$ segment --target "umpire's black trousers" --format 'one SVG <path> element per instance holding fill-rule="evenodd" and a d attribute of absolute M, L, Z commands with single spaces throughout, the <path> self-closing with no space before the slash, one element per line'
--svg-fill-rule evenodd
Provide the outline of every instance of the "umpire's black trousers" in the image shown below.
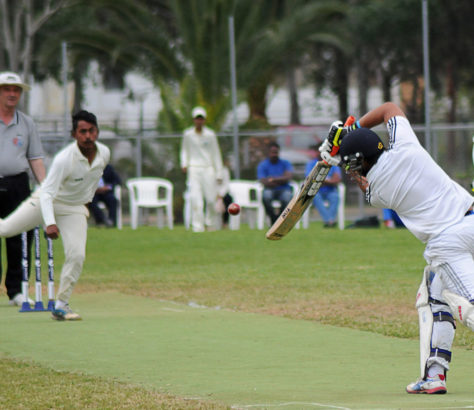
<path fill-rule="evenodd" d="M 0 177 L 0 217 L 4 218 L 16 209 L 30 194 L 29 175 L 25 172 L 12 176 Z M 12 299 L 17 293 L 21 293 L 22 269 L 22 245 L 21 234 L 10 238 L 6 238 L 6 245 L 7 267 L 5 278 L 5 285 L 8 297 Z M 30 250 L 32 235 L 30 230 L 28 237 L 28 262 L 29 260 Z M 0 243 L 0 283 L 2 278 L 1 241 Z"/>

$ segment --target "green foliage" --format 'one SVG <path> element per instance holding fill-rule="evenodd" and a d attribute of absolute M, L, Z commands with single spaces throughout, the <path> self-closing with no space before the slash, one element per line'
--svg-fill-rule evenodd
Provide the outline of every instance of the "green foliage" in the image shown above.
<path fill-rule="evenodd" d="M 197 79 L 189 75 L 184 77 L 179 84 L 162 81 L 158 83 L 160 88 L 163 107 L 158 116 L 158 131 L 165 133 L 181 133 L 185 129 L 192 126 L 191 109 L 197 105 L 202 106 L 206 109 L 207 113 L 206 125 L 215 129 L 220 129 L 224 122 L 229 109 L 230 101 L 229 97 L 225 94 L 218 98 L 215 103 L 211 104 L 204 96 L 200 97 L 199 86 Z"/>

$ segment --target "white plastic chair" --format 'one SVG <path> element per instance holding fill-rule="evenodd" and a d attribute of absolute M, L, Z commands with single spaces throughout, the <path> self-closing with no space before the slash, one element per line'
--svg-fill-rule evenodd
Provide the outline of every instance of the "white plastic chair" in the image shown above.
<path fill-rule="evenodd" d="M 114 190 L 114 195 L 117 200 L 117 211 L 116 209 L 117 215 L 116 214 L 117 220 L 117 227 L 118 229 L 122 229 L 123 225 L 122 218 L 122 205 L 121 190 L 121 186 L 119 185 L 115 185 Z M 99 201 L 98 206 L 100 208 L 104 211 L 106 210 L 106 206 L 103 202 Z"/>
<path fill-rule="evenodd" d="M 345 197 L 346 187 L 342 182 L 337 185 L 339 197 L 339 201 L 337 215 L 338 228 L 342 231 L 345 227 Z M 310 213 L 312 202 L 303 215 L 301 220 L 303 228 L 306 229 L 309 227 Z"/>
<path fill-rule="evenodd" d="M 122 190 L 120 185 L 116 185 L 114 188 L 114 193 L 117 200 L 117 227 L 118 229 L 122 229 L 123 225 L 122 214 L 122 198 L 121 194 Z"/>
<path fill-rule="evenodd" d="M 290 181 L 289 183 L 292 189 L 292 191 L 293 197 L 299 190 L 301 185 L 294 181 Z M 272 207 L 279 209 L 281 206 L 280 201 L 276 200 L 272 201 Z M 300 229 L 301 225 L 301 218 L 295 225 L 295 229 Z M 267 220 L 270 221 L 270 219 Z"/>
<path fill-rule="evenodd" d="M 239 205 L 241 209 L 241 213 L 238 215 L 230 215 L 229 226 L 230 229 L 235 230 L 240 228 L 241 217 L 242 211 L 250 211 L 255 214 L 255 218 L 249 224 L 251 228 L 257 227 L 260 230 L 264 229 L 265 211 L 263 204 L 262 195 L 263 188 L 259 181 L 243 180 L 231 180 L 229 183 L 229 192 L 233 199 L 233 201 Z"/>
<path fill-rule="evenodd" d="M 167 224 L 169 229 L 173 229 L 173 184 L 167 179 L 151 177 L 144 177 L 140 178 L 134 178 L 127 180 L 126 184 L 129 191 L 131 222 L 132 229 L 136 229 L 138 225 L 139 213 L 139 208 L 153 208 L 157 209 L 157 225 L 160 229 L 163 225 L 162 220 L 162 212 L 165 211 L 167 219 Z"/>

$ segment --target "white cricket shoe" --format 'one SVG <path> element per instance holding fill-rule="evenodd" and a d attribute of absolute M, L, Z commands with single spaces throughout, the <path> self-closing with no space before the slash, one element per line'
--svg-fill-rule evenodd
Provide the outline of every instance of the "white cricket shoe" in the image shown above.
<path fill-rule="evenodd" d="M 406 387 L 406 391 L 411 394 L 443 394 L 447 393 L 446 382 L 443 375 L 442 377 L 437 376 L 437 377 L 422 379 L 410 384 Z"/>
<path fill-rule="evenodd" d="M 52 319 L 60 321 L 73 321 L 82 320 L 81 316 L 77 313 L 72 311 L 68 304 L 64 308 L 60 309 L 53 309 L 52 312 Z"/>
<path fill-rule="evenodd" d="M 24 301 L 24 297 L 22 293 L 17 293 L 13 298 L 9 300 L 9 305 L 13 306 L 17 306 L 21 307 L 22 306 Z M 34 305 L 35 302 L 30 298 L 28 298 L 28 302 L 30 305 Z"/>

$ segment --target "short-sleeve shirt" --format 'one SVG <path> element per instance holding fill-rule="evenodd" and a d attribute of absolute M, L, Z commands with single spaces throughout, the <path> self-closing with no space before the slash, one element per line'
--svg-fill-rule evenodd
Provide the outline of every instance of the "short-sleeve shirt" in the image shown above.
<path fill-rule="evenodd" d="M 336 166 L 332 166 L 329 171 L 326 178 L 330 178 L 334 175 L 338 175 L 342 177 L 341 169 L 340 168 Z M 321 186 L 318 192 L 325 193 L 337 190 L 337 186 L 333 185 L 321 185 Z M 305 176 L 309 175 L 309 174 L 314 167 L 318 161 L 318 159 L 313 159 L 306 164 Z"/>
<path fill-rule="evenodd" d="M 286 171 L 293 172 L 293 167 L 289 161 L 279 158 L 277 162 L 273 163 L 267 158 L 260 162 L 257 168 L 257 178 L 259 179 L 271 177 L 279 177 L 283 176 Z M 287 183 L 273 188 L 277 190 L 284 189 L 292 189 L 288 182 Z"/>
<path fill-rule="evenodd" d="M 395 210 L 407 228 L 420 240 L 425 243 L 448 227 L 460 222 L 474 201 L 474 197 L 457 183 L 451 179 L 431 157 L 420 144 L 408 120 L 400 115 L 390 119 L 387 123 L 389 134 L 389 150 L 383 153 L 367 175 L 369 185 L 366 191 L 366 199 L 373 206 Z"/>
<path fill-rule="evenodd" d="M 0 176 L 12 176 L 29 170 L 29 160 L 43 158 L 44 155 L 40 139 L 35 125 L 32 119 L 23 113 L 17 110 L 11 123 L 7 125 L 0 119 Z"/>

